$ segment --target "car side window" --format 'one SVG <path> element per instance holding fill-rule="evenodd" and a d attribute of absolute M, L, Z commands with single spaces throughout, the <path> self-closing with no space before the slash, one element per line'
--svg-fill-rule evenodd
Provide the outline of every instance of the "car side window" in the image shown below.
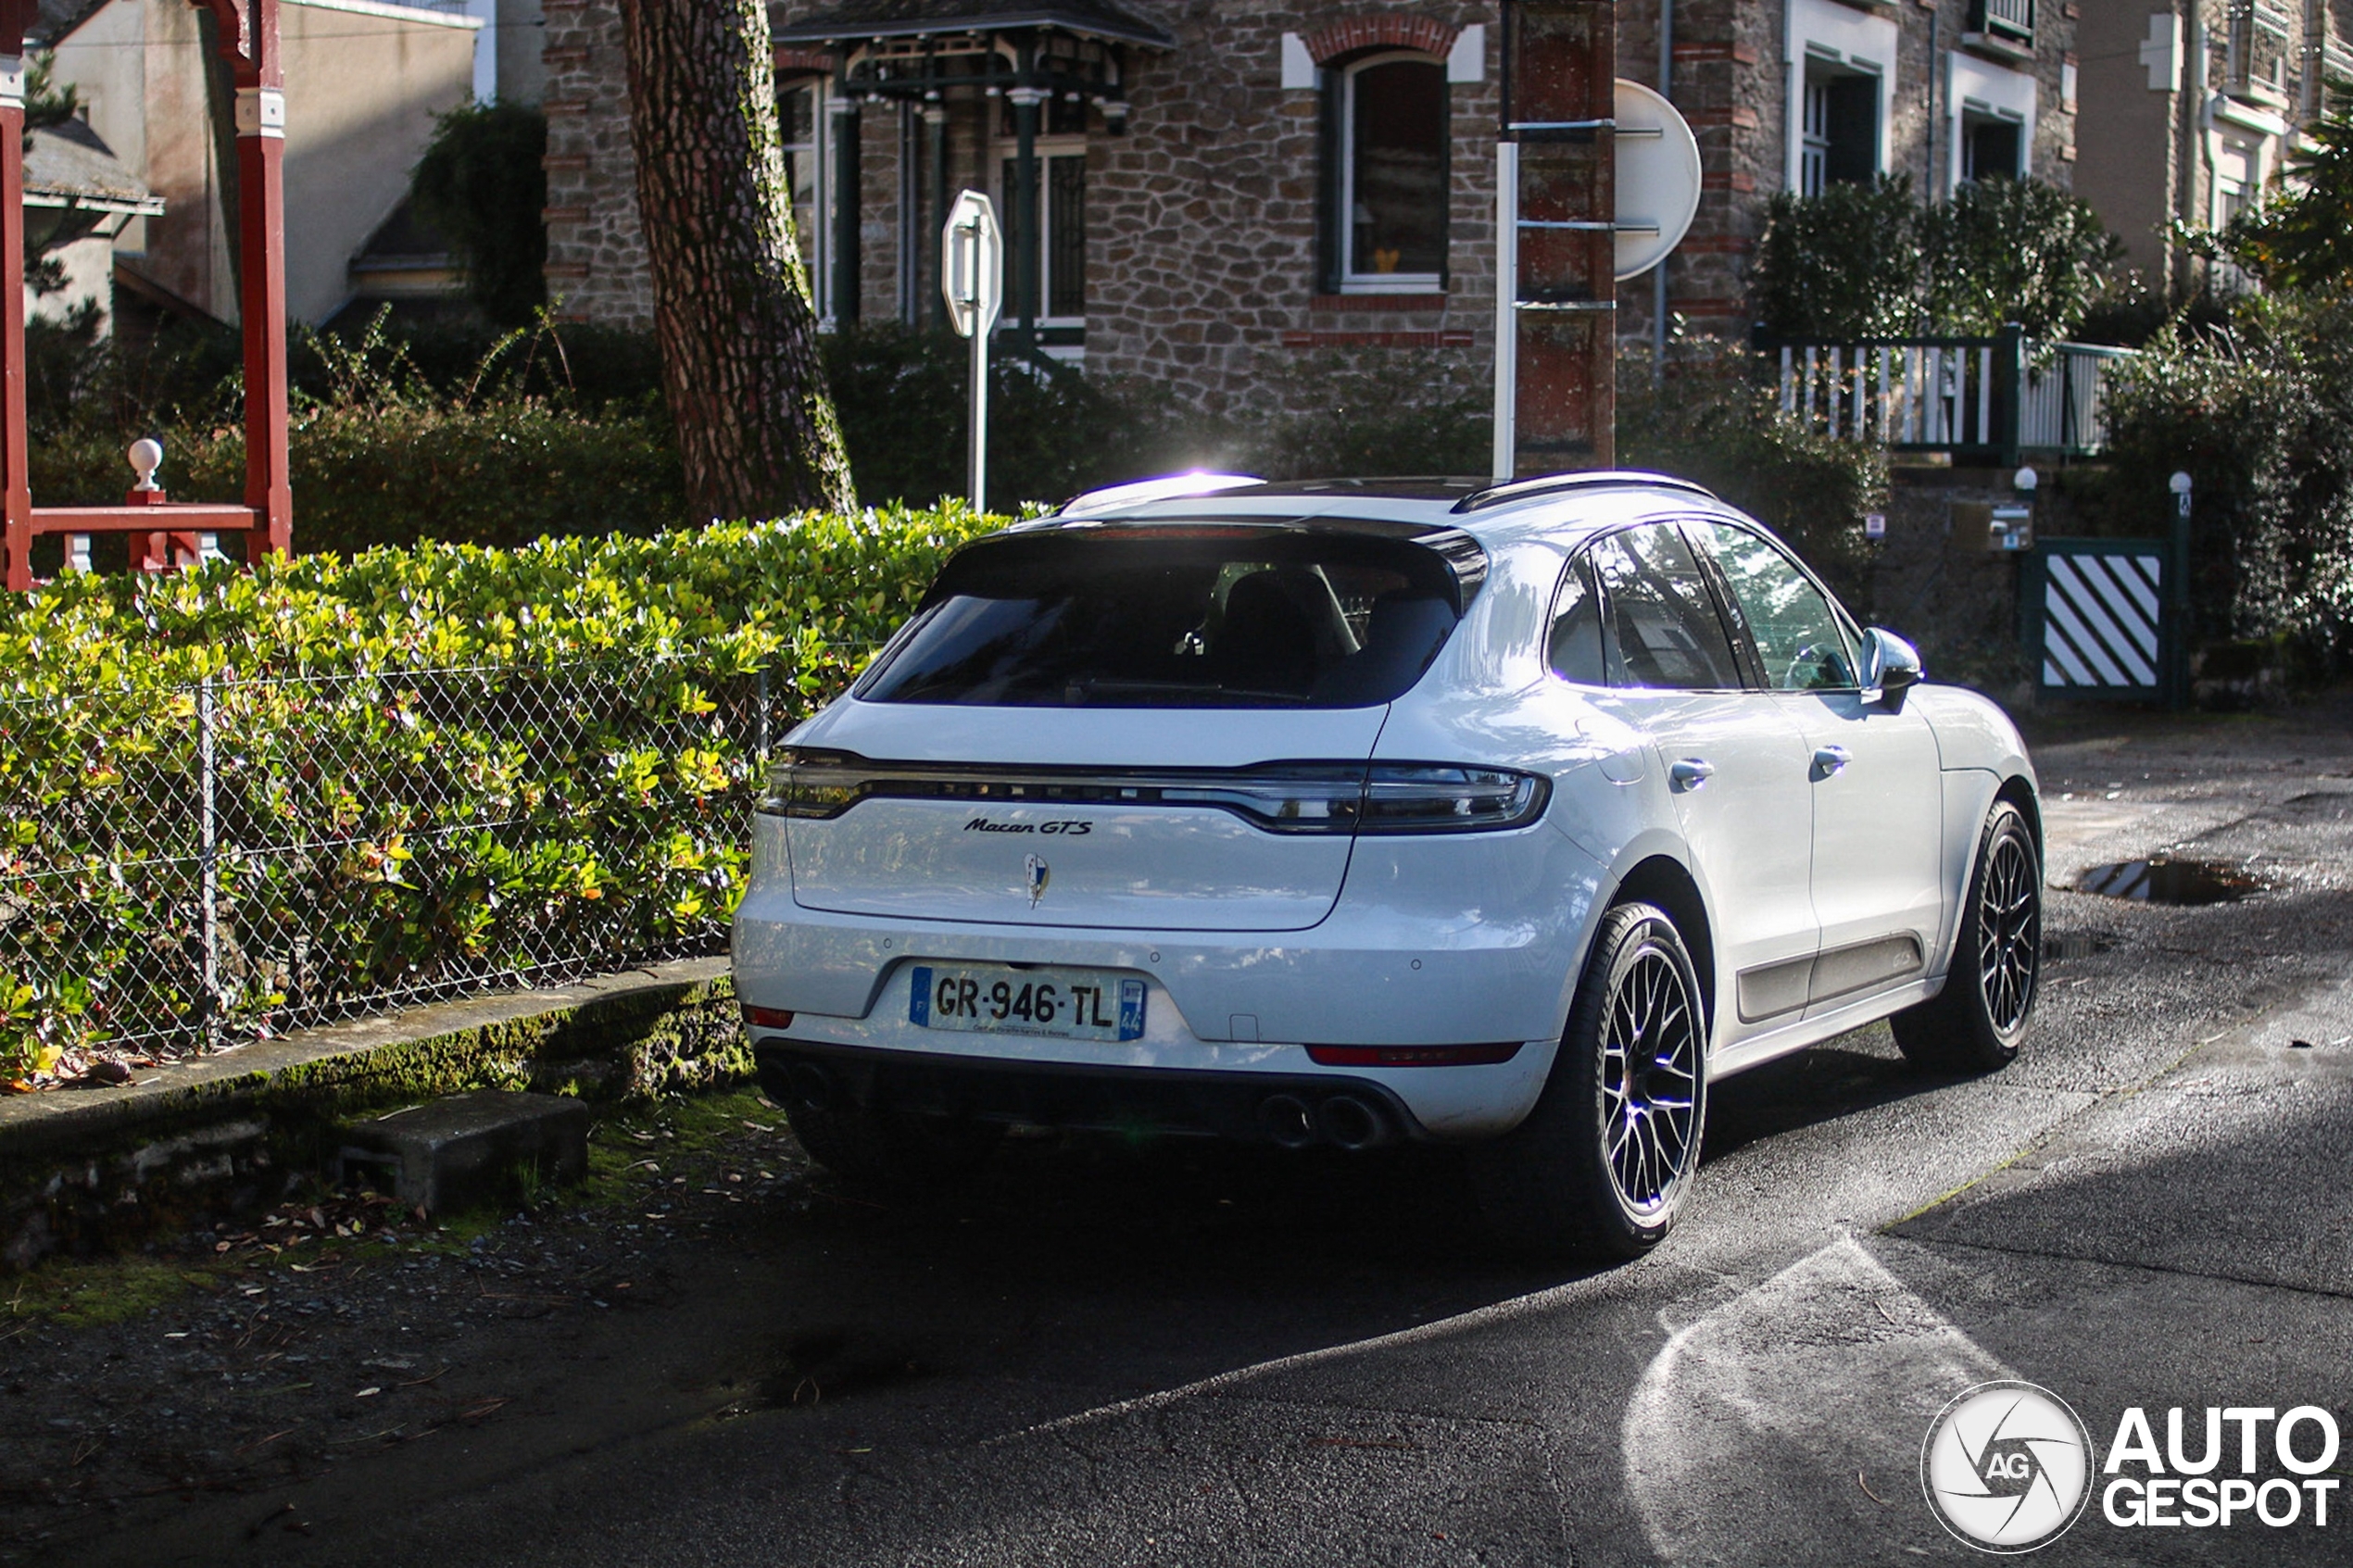
<path fill-rule="evenodd" d="M 1581 555 L 1567 565 L 1556 595 L 1547 645 L 1547 664 L 1554 675 L 1575 684 L 1600 686 L 1607 684 L 1603 646 L 1603 632 L 1599 599 L 1591 583 L 1589 560 Z"/>
<path fill-rule="evenodd" d="M 1590 552 L 1593 570 L 1606 605 L 1604 651 L 1609 684 L 1641 688 L 1716 690 L 1739 689 L 1744 685 L 1730 640 L 1698 563 L 1674 524 L 1659 523 L 1636 526 L 1597 541 Z"/>
<path fill-rule="evenodd" d="M 1747 528 L 1707 520 L 1693 524 L 1694 532 L 1716 563 L 1755 643 L 1768 686 L 1777 690 L 1851 689 L 1857 685 L 1854 651 L 1827 596 L 1776 546 Z"/>

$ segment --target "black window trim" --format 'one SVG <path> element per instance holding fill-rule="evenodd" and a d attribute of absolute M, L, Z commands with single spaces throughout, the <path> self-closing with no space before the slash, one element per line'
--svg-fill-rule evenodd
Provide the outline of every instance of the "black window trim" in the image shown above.
<path fill-rule="evenodd" d="M 1714 563 L 1682 526 L 1686 514 L 1676 513 L 1637 518 L 1593 533 L 1577 545 L 1564 569 L 1590 557 L 1592 550 L 1602 542 L 1649 525 L 1673 528 L 1700 565 L 1701 575 L 1744 684 L 1728 687 L 1649 687 L 1612 683 L 1597 688 L 1580 686 L 1577 689 L 1625 692 L 1684 692 L 1706 694 L 1743 693 L 1757 690 L 1756 674 L 1762 664 L 1748 643 L 1745 623 L 1726 616 L 1725 595 L 1718 580 Z M 1613 646 L 1611 607 L 1606 584 L 1597 571 L 1587 571 L 1601 617 L 1604 674 L 1610 673 Z M 1545 636 L 1549 643 L 1551 620 L 1545 621 Z M 1550 674 L 1549 648 L 1543 660 Z M 1558 602 L 1558 583 L 1554 602 Z"/>
<path fill-rule="evenodd" d="M 1571 574 L 1581 574 L 1585 589 L 1595 606 L 1597 633 L 1602 641 L 1603 672 L 1606 678 L 1608 640 L 1605 604 L 1596 574 L 1591 570 L 1590 552 L 1596 536 L 1582 541 L 1567 553 L 1541 628 L 1540 659 L 1549 678 L 1580 691 L 1604 691 L 1634 688 L 1613 687 L 1604 680 L 1600 685 L 1573 681 L 1554 669 L 1552 657 L 1552 634 L 1562 612 L 1563 601 Z"/>

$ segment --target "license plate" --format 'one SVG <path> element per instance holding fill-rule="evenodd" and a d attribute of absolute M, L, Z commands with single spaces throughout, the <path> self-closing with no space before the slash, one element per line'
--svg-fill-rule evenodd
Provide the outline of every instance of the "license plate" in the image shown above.
<path fill-rule="evenodd" d="M 1133 1041 L 1144 1035 L 1146 982 L 1085 969 L 1015 969 L 1000 966 L 918 966 L 912 968 L 910 1020 L 923 1028 L 1014 1034 L 1068 1039 Z"/>

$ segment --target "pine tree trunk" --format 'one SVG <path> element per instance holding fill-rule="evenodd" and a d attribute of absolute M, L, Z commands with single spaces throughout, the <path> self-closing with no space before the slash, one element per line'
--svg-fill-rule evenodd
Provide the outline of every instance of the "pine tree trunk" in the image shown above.
<path fill-rule="evenodd" d="M 849 467 L 819 353 L 812 299 L 790 220 L 774 78 L 770 26 L 764 0 L 621 0 L 639 206 L 654 285 L 656 326 L 690 502 L 697 517 L 764 518 L 809 508 L 847 508 L 855 503 Z"/>

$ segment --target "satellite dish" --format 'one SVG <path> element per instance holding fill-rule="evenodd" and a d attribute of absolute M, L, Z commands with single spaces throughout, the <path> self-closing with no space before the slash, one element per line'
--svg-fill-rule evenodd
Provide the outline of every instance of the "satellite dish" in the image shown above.
<path fill-rule="evenodd" d="M 1701 188 L 1701 161 L 1695 137 L 1687 122 L 1663 95 L 1641 83 L 1617 79 L 1614 83 L 1616 223 L 1615 277 L 1623 282 L 1660 264 L 1685 237 L 1697 211 Z"/>

